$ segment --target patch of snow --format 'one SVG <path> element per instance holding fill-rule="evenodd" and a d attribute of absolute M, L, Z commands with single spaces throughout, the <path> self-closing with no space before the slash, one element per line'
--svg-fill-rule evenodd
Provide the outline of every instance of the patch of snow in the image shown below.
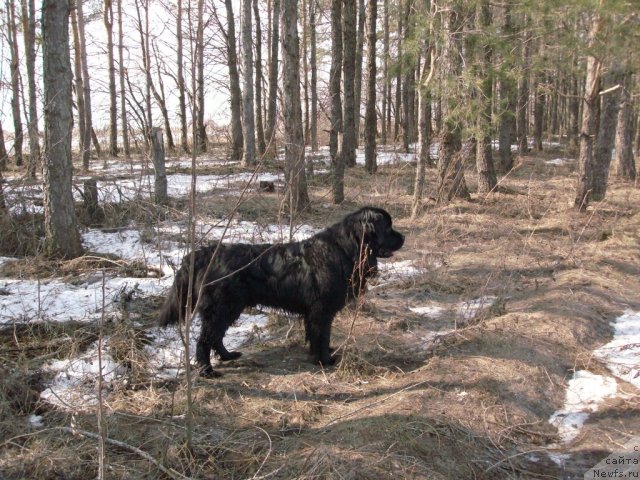
<path fill-rule="evenodd" d="M 396 281 L 410 278 L 424 274 L 427 270 L 426 268 L 415 265 L 412 260 L 407 260 L 403 261 L 387 262 L 382 261 L 378 263 L 379 277 L 379 282 L 385 282 Z"/>
<path fill-rule="evenodd" d="M 607 398 L 616 396 L 617 390 L 617 383 L 613 378 L 595 374 L 585 370 L 580 370 L 575 372 L 573 377 L 568 384 L 563 408 L 553 413 L 549 422 L 558 428 L 558 432 L 562 442 L 567 443 L 577 437 L 589 414 L 597 411 L 601 403 Z"/>
<path fill-rule="evenodd" d="M 146 332 L 152 340 L 152 344 L 145 347 L 150 366 L 158 378 L 175 378 L 184 368 L 184 345 L 180 333 L 176 327 L 168 328 L 154 327 Z M 236 349 L 246 342 L 252 334 L 261 332 L 267 324 L 268 319 L 267 315 L 261 314 L 254 315 L 246 314 L 241 314 L 240 318 L 228 329 L 224 339 L 225 347 L 230 351 Z M 200 316 L 196 316 L 190 326 L 190 353 L 193 359 L 196 349 L 196 342 L 200 331 L 201 323 Z"/>
<path fill-rule="evenodd" d="M 556 158 L 558 159 L 547 160 L 543 163 L 550 165 L 559 166 L 563 166 L 568 164 L 569 163 L 573 162 L 573 159 L 565 158 Z"/>
<path fill-rule="evenodd" d="M 490 296 L 484 296 L 479 298 L 463 302 L 457 309 L 457 313 L 462 316 L 464 320 L 471 320 L 476 316 L 478 312 L 494 304 L 497 299 L 496 297 Z"/>
<path fill-rule="evenodd" d="M 419 315 L 423 315 L 434 318 L 440 317 L 444 313 L 445 309 L 443 307 L 434 305 L 427 305 L 425 306 L 409 307 L 409 310 Z"/>
<path fill-rule="evenodd" d="M 63 322 L 71 320 L 85 322 L 98 320 L 101 316 L 102 300 L 102 278 L 89 278 L 84 284 L 74 285 L 58 280 L 28 280 L 6 279 L 0 283 L 0 287 L 9 294 L 0 296 L 0 325 L 13 323 L 45 320 L 59 322 Z M 173 278 L 170 276 L 159 279 L 151 278 L 106 278 L 104 287 L 105 303 L 108 313 L 116 310 L 119 293 L 126 289 L 134 288 L 142 295 L 162 294 L 171 284 Z"/>
<path fill-rule="evenodd" d="M 629 310 L 612 322 L 614 329 L 614 337 L 612 341 L 594 351 L 595 356 L 604 361 L 611 372 L 616 376 L 640 388 L 640 312 L 636 312 Z"/>
<path fill-rule="evenodd" d="M 28 420 L 31 426 L 35 428 L 41 428 L 44 426 L 43 417 L 39 415 L 31 414 L 28 418 Z"/>
<path fill-rule="evenodd" d="M 91 345 L 85 352 L 78 356 L 70 359 L 52 361 L 44 367 L 45 371 L 56 374 L 48 387 L 39 395 L 44 401 L 64 409 L 75 410 L 84 410 L 97 405 L 98 398 L 96 390 L 100 373 L 101 373 L 105 390 L 109 388 L 109 383 L 126 373 L 126 369 L 115 361 L 108 352 L 108 338 L 102 344 L 102 369 L 99 368 L 98 355 L 98 342 Z"/>

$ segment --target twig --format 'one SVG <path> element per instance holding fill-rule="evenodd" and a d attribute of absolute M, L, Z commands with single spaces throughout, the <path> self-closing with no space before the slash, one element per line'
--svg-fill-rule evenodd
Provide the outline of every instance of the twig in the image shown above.
<path fill-rule="evenodd" d="M 337 417 L 325 424 L 323 428 L 319 430 L 321 432 L 328 427 L 333 424 L 345 418 L 353 415 L 363 410 L 367 409 L 385 402 L 390 399 L 404 392 L 428 383 L 428 381 L 426 380 L 408 386 L 401 389 L 379 400 L 370 403 L 352 411 L 345 414 Z"/>
<path fill-rule="evenodd" d="M 104 442 L 129 451 L 136 454 L 154 465 L 165 474 L 174 479 L 189 479 L 192 477 L 188 477 L 170 468 L 164 467 L 161 463 L 148 453 L 138 448 L 121 441 L 105 437 Z M 55 427 L 52 429 L 62 431 L 74 435 L 80 435 L 95 440 L 99 440 L 100 436 L 97 434 L 87 431 L 69 427 Z"/>

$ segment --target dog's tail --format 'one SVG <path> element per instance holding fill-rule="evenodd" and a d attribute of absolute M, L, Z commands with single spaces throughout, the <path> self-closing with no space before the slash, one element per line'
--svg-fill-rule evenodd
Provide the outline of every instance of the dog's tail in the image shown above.
<path fill-rule="evenodd" d="M 179 323 L 182 315 L 184 315 L 185 304 L 188 291 L 188 281 L 185 280 L 187 276 L 182 267 L 177 273 L 173 284 L 168 293 L 168 295 L 163 306 L 159 312 L 158 321 L 159 326 L 164 327 L 173 324 Z"/>
<path fill-rule="evenodd" d="M 180 304 L 176 290 L 176 285 L 174 284 L 170 289 L 170 291 L 166 299 L 164 304 L 159 313 L 158 320 L 158 326 L 165 327 L 172 324 L 176 324 L 179 322 L 181 305 Z"/>

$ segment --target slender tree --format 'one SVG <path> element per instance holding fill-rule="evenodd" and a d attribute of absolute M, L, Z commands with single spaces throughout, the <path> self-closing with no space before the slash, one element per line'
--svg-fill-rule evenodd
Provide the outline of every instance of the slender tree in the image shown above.
<path fill-rule="evenodd" d="M 283 0 L 281 16 L 281 34 L 283 69 L 283 110 L 285 141 L 285 151 L 286 181 L 289 192 L 289 204 L 292 215 L 306 209 L 309 203 L 305 173 L 305 158 L 301 103 L 300 98 L 300 54 L 297 21 L 298 17 L 296 0 Z"/>
<path fill-rule="evenodd" d="M 355 122 L 354 131 L 356 147 L 360 144 L 360 111 L 362 100 L 363 61 L 364 55 L 365 31 L 365 25 L 367 14 L 365 4 L 365 0 L 358 0 L 358 15 L 357 42 L 355 63 L 354 88 L 354 108 L 355 106 L 354 118 Z"/>
<path fill-rule="evenodd" d="M 580 139 L 578 179 L 574 204 L 575 208 L 580 211 L 585 211 L 589 204 L 593 186 L 594 162 L 594 140 L 598 118 L 596 114 L 600 83 L 602 63 L 594 54 L 587 56 L 587 64 L 582 117 Z M 588 43 L 591 48 L 599 39 L 602 21 L 599 13 L 593 14 Z"/>
<path fill-rule="evenodd" d="M 259 155 L 264 156 L 266 149 L 262 109 L 262 87 L 263 83 L 262 62 L 262 34 L 258 0 L 253 0 L 253 10 L 255 18 L 255 24 L 256 38 L 255 47 L 256 51 L 255 68 L 255 108 L 256 128 L 257 146 Z"/>
<path fill-rule="evenodd" d="M 194 147 L 199 152 L 207 152 L 208 138 L 204 119 L 205 105 L 204 59 L 204 51 L 205 47 L 204 38 L 204 28 L 205 24 L 204 11 L 204 5 L 202 0 L 197 0 L 196 34 L 195 43 L 195 71 L 193 72 L 196 77 L 196 90 L 194 93 L 195 100 L 197 104 L 197 112 L 195 120 L 198 129 L 197 144 L 194 139 Z M 251 11 L 249 7 L 249 16 L 251 15 Z"/>
<path fill-rule="evenodd" d="M 77 226 L 74 208 L 72 189 L 71 137 L 72 125 L 72 85 L 69 46 L 68 25 L 70 9 L 69 0 L 43 0 L 42 7 L 43 59 L 45 145 L 43 166 L 44 180 L 45 248 L 47 254 L 54 257 L 73 258 L 81 255 L 83 251 Z"/>
<path fill-rule="evenodd" d="M 491 124 L 493 82 L 492 67 L 492 58 L 493 52 L 489 38 L 488 30 L 492 21 L 489 0 L 480 0 L 477 6 L 476 20 L 478 29 L 483 39 L 477 53 L 479 80 L 479 112 L 477 126 L 476 166 L 478 173 L 478 192 L 483 193 L 490 193 L 495 187 L 497 182 L 492 155 Z"/>
<path fill-rule="evenodd" d="M 180 148 L 183 153 L 189 153 L 186 102 L 184 68 L 183 27 L 183 5 L 182 0 L 177 0 L 176 31 L 176 52 L 177 74 L 177 80 L 179 107 L 180 127 Z"/>
<path fill-rule="evenodd" d="M 367 80 L 367 100 L 366 105 L 364 134 L 365 140 L 365 164 L 366 168 L 369 173 L 375 173 L 377 168 L 376 155 L 376 134 L 377 126 L 376 103 L 376 81 L 377 77 L 376 62 L 377 58 L 376 53 L 376 44 L 377 0 L 369 0 L 368 5 L 367 32 L 367 49 L 368 53 Z"/>
<path fill-rule="evenodd" d="M 242 115 L 241 111 L 242 97 L 238 70 L 235 31 L 235 22 L 232 3 L 232 0 L 225 0 L 226 13 L 228 26 L 226 32 L 227 62 L 229 73 L 231 119 L 231 159 L 237 161 L 241 161 L 243 157 L 243 146 Z"/>
<path fill-rule="evenodd" d="M 268 145 L 268 149 L 273 155 L 275 152 L 275 141 L 277 110 L 278 69 L 279 29 L 281 0 L 273 0 L 272 23 L 270 45 L 270 58 L 268 70 L 268 82 L 267 119 L 267 126 L 265 134 L 265 139 Z"/>
<path fill-rule="evenodd" d="M 522 48 L 523 54 L 523 61 L 522 74 L 519 83 L 517 102 L 517 125 L 518 147 L 521 155 L 525 155 L 528 151 L 528 114 L 529 92 L 530 59 L 531 43 L 528 17 L 525 13 L 523 30 L 522 31 L 523 44 Z"/>
<path fill-rule="evenodd" d="M 381 142 L 384 146 L 387 142 L 388 128 L 390 121 L 390 108 L 391 104 L 390 100 L 391 92 L 391 87 L 389 65 L 390 53 L 389 8 L 389 0 L 384 0 L 383 7 L 383 75 L 384 79 L 383 84 L 383 90 L 381 112 Z"/>
<path fill-rule="evenodd" d="M 356 20 L 356 5 L 355 0 L 344 0 L 342 5 L 343 39 L 343 87 L 344 91 L 343 98 L 343 120 L 342 155 L 345 166 L 350 167 L 355 166 L 356 162 L 355 111 L 355 70 L 357 43 Z"/>
<path fill-rule="evenodd" d="M 438 163 L 438 176 L 437 201 L 445 203 L 456 197 L 468 199 L 469 195 L 464 176 L 464 160 L 468 154 L 467 149 L 462 149 L 462 126 L 457 107 L 457 99 L 453 92 L 457 90 L 462 72 L 461 60 L 462 56 L 461 35 L 463 28 L 463 17 L 461 3 L 456 0 L 451 0 L 441 14 L 442 29 L 444 34 L 440 62 L 440 80 L 447 90 L 441 93 L 442 101 L 442 126 L 440 132 L 440 145 Z"/>
<path fill-rule="evenodd" d="M 623 76 L 620 65 L 615 64 L 611 69 L 609 74 L 605 77 L 613 90 L 600 96 L 601 108 L 598 131 L 594 153 L 594 167 L 593 182 L 591 200 L 595 201 L 599 201 L 605 198 L 607 187 L 607 182 L 615 140 L 621 94 L 621 84 Z"/>
<path fill-rule="evenodd" d="M 636 178 L 636 170 L 633 149 L 633 135 L 634 129 L 633 102 L 632 97 L 630 92 L 632 84 L 632 76 L 630 71 L 626 71 L 622 80 L 623 88 L 621 94 L 620 106 L 618 116 L 612 174 L 621 179 L 634 181 Z"/>
<path fill-rule="evenodd" d="M 82 81 L 84 101 L 85 123 L 84 135 L 80 141 L 81 154 L 83 167 L 85 170 L 89 168 L 89 164 L 92 141 L 97 154 L 100 155 L 100 147 L 94 134 L 93 129 L 92 104 L 91 99 L 91 91 L 89 69 L 87 57 L 84 13 L 82 0 L 75 0 L 78 29 L 78 42 L 83 79 Z"/>
<path fill-rule="evenodd" d="M 331 7 L 331 63 L 329 81 L 329 90 L 331 102 L 330 119 L 330 132 L 329 147 L 331 163 L 333 203 L 340 204 L 344 199 L 344 171 L 345 167 L 343 155 L 339 148 L 339 137 L 342 130 L 342 118 L 341 85 L 342 61 L 343 52 L 342 43 L 342 0 L 332 0 Z"/>
<path fill-rule="evenodd" d="M 400 131 L 401 119 L 401 113 L 404 114 L 401 110 L 402 100 L 402 78 L 403 64 L 402 60 L 403 56 L 403 42 L 404 38 L 403 33 L 403 4 L 402 0 L 398 0 L 397 9 L 397 42 L 396 73 L 395 96 L 394 129 L 393 138 L 394 142 L 398 140 Z"/>
<path fill-rule="evenodd" d="M 243 85 L 243 133 L 244 139 L 242 164 L 245 166 L 250 166 L 255 164 L 255 154 L 256 150 L 255 143 L 254 89 L 253 76 L 254 69 L 253 58 L 252 15 L 252 0 L 242 0 L 242 23 L 243 71 L 244 80 Z"/>
<path fill-rule="evenodd" d="M 499 71 L 499 94 L 500 100 L 498 112 L 499 124 L 499 156 L 500 160 L 499 164 L 502 171 L 507 172 L 513 168 L 513 157 L 511 147 L 516 137 L 516 131 L 517 86 L 513 76 L 513 61 L 510 49 L 506 49 L 503 53 L 502 58 L 502 67 Z M 503 45 L 511 46 L 511 42 L 514 36 L 514 30 L 512 22 L 511 7 L 511 2 L 505 2 L 504 7 L 504 21 L 502 30 L 505 41 Z"/>
<path fill-rule="evenodd" d="M 35 70 L 36 53 L 35 55 L 36 21 L 35 0 L 22 0 L 22 16 L 23 38 L 24 42 L 28 84 L 28 110 L 27 127 L 29 139 L 29 147 L 30 153 L 28 167 L 28 175 L 33 178 L 36 176 L 36 167 L 40 159 L 40 152 L 37 101 Z"/>
<path fill-rule="evenodd" d="M 6 4 L 7 24 L 8 32 L 7 36 L 10 53 L 10 67 L 12 96 L 11 103 L 13 117 L 14 135 L 14 140 L 13 147 L 15 163 L 18 167 L 23 164 L 23 138 L 22 119 L 20 105 L 21 94 L 20 91 L 20 79 L 19 58 L 20 60 L 17 37 L 17 29 L 18 25 L 16 19 L 15 4 L 13 0 L 7 0 Z"/>
<path fill-rule="evenodd" d="M 4 133 L 1 120 L 0 122 L 0 172 L 6 169 L 6 165 L 8 158 L 5 142 Z"/>
<path fill-rule="evenodd" d="M 117 99 L 114 51 L 113 34 L 113 28 L 114 20 L 112 0 L 104 0 L 103 17 L 106 32 L 107 44 L 107 57 L 109 84 L 110 116 L 109 155 L 113 157 L 117 156 L 118 150 L 117 141 L 118 143 L 117 104 Z"/>
<path fill-rule="evenodd" d="M 316 12 L 317 0 L 309 0 L 309 13 L 310 57 L 311 82 L 310 86 L 311 94 L 311 107 L 310 130 L 310 139 L 311 149 L 314 153 L 318 151 L 318 100 L 317 77 L 317 56 L 316 33 Z"/>
<path fill-rule="evenodd" d="M 122 0 L 117 0 L 118 32 L 118 46 L 119 78 L 121 109 L 122 141 L 125 158 L 130 158 L 130 147 L 128 127 L 128 122 L 126 104 L 125 75 L 126 70 L 124 66 L 124 36 L 123 25 Z"/>
<path fill-rule="evenodd" d="M 80 42 L 79 29 L 77 17 L 77 8 L 71 8 L 70 18 L 72 29 L 74 48 L 74 73 L 76 97 L 76 103 L 78 114 L 78 128 L 80 151 L 84 169 L 87 169 L 89 165 L 88 152 L 84 147 L 85 138 L 90 138 L 90 133 L 87 137 L 86 126 L 86 119 L 84 87 L 82 68 L 82 55 Z M 71 0 L 73 3 L 77 0 Z"/>

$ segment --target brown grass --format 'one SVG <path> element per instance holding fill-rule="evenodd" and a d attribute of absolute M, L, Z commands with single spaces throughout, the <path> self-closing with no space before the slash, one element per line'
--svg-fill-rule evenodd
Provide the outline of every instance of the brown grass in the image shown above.
<path fill-rule="evenodd" d="M 128 306 L 128 320 L 107 325 L 113 355 L 132 371 L 105 399 L 107 436 L 146 452 L 180 478 L 361 479 L 400 478 L 578 478 L 616 443 L 622 443 L 640 427 L 635 388 L 621 383 L 626 398 L 611 399 L 586 425 L 581 436 L 564 450 L 572 454 L 564 472 L 545 455 L 558 438 L 547 418 L 563 404 L 566 380 L 580 367 L 605 375 L 606 370 L 590 353 L 611 338 L 610 321 L 627 307 L 640 309 L 640 191 L 624 183 L 612 183 L 606 201 L 592 205 L 585 215 L 572 211 L 573 167 L 551 167 L 543 163 L 545 156 L 521 158 L 517 168 L 502 180 L 500 192 L 438 207 L 427 201 L 422 215 L 414 222 L 408 219 L 413 179 L 411 165 L 386 166 L 373 178 L 358 168 L 346 172 L 347 201 L 342 206 L 320 206 L 331 201 L 327 184 L 311 180 L 312 207 L 297 220 L 320 226 L 332 222 L 357 206 L 371 203 L 390 209 L 408 240 L 395 260 L 411 260 L 426 269 L 420 276 L 372 288 L 363 305 L 344 310 L 335 323 L 333 342 L 343 359 L 337 368 L 324 369 L 308 364 L 301 325 L 282 314 L 270 314 L 269 336 L 244 347 L 245 356 L 219 368 L 226 375 L 220 380 L 195 380 L 194 449 L 185 450 L 186 387 L 182 378 L 162 383 L 150 378 L 144 364 L 144 328 L 151 323 L 160 298 Z M 61 412 L 39 402 L 37 394 L 44 380 L 36 373 L 48 358 L 63 358 L 95 341 L 96 329 L 85 325 L 39 326 L 3 330 L 0 336 L 0 468 L 3 478 L 95 478 L 97 465 L 95 440 L 55 429 L 73 424 L 79 429 L 96 432 L 95 414 Z M 74 263 L 48 265 L 32 258 L 8 268 L 63 277 L 108 267 L 125 276 L 139 268 L 111 259 L 84 258 Z M 107 447 L 108 478 L 160 478 L 157 466 L 131 451 L 111 445 Z M 280 193 L 252 193 L 238 211 L 239 218 L 267 223 L 283 219 Z M 205 194 L 199 207 L 202 222 L 229 212 L 237 200 Z M 456 305 L 485 295 L 499 298 L 495 305 L 462 322 Z M 439 317 L 414 314 L 408 307 L 437 303 L 444 311 Z M 36 411 L 44 415 L 44 429 L 29 427 L 25 416 Z M 177 201 L 167 218 L 178 219 L 182 204 Z M 469 168 L 467 180 L 473 192 L 476 175 Z M 426 197 L 433 196 L 434 183 L 430 180 Z"/>

